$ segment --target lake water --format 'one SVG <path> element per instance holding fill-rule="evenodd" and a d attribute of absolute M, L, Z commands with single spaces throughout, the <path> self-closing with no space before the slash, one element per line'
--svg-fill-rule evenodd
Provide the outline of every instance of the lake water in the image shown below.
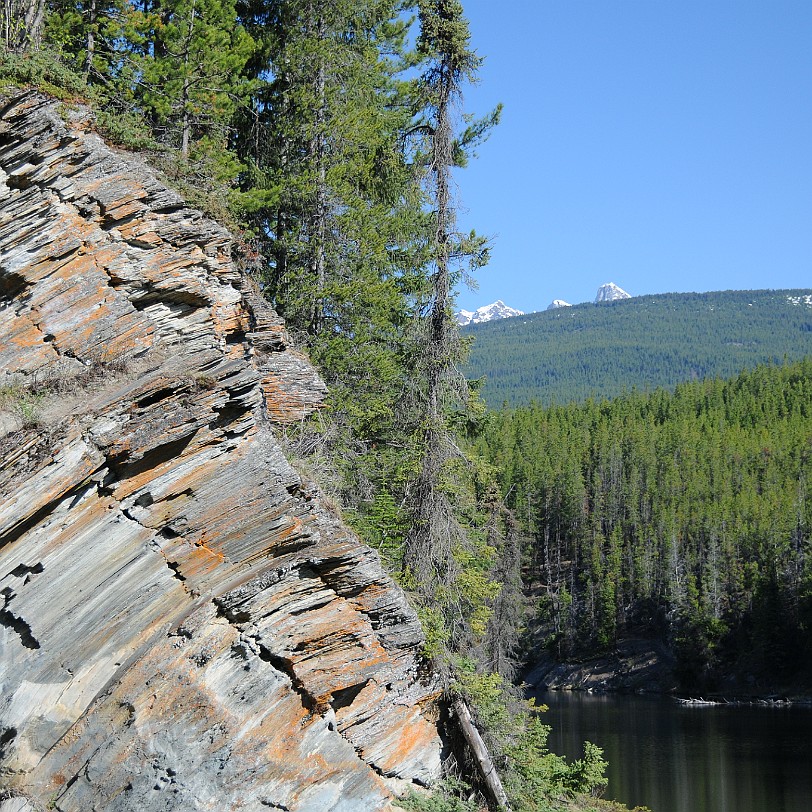
<path fill-rule="evenodd" d="M 683 706 L 671 698 L 590 694 L 579 692 L 544 692 L 536 697 L 550 708 L 541 718 L 553 728 L 549 742 L 551 750 L 572 759 L 580 756 L 583 739 L 601 746 L 609 763 L 609 785 L 604 796 L 631 805 L 646 805 L 654 812 L 812 812 L 812 708 L 796 705 L 788 708 L 712 706 Z"/>

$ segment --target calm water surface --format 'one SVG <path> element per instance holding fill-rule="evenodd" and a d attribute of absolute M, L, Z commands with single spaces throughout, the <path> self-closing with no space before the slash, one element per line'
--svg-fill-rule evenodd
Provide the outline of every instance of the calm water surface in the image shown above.
<path fill-rule="evenodd" d="M 537 700 L 550 706 L 543 720 L 553 728 L 549 748 L 572 759 L 580 756 L 583 739 L 601 746 L 609 763 L 609 785 L 605 796 L 630 805 L 646 805 L 656 812 L 812 812 L 812 708 L 797 706 L 786 708 L 713 706 L 683 706 L 669 698 L 557 692 L 540 693 Z"/>

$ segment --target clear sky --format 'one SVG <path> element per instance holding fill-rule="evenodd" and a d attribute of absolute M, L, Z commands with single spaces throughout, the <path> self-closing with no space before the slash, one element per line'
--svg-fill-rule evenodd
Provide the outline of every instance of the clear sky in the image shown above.
<path fill-rule="evenodd" d="M 479 290 L 460 289 L 457 306 L 471 310 L 500 298 L 525 312 L 544 309 L 556 297 L 572 303 L 591 301 L 600 285 L 611 280 L 633 295 L 677 291 L 812 287 L 812 0 L 463 0 L 476 51 L 485 58 L 478 86 L 466 88 L 464 110 L 481 114 L 503 101 L 503 121 L 467 168 L 457 174 L 461 226 L 494 237 L 491 264 L 477 273 Z"/>

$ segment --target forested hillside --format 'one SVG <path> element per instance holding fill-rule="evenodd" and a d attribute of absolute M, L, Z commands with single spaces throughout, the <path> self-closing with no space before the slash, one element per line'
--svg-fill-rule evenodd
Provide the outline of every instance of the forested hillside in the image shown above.
<path fill-rule="evenodd" d="M 486 243 L 474 233 L 457 230 L 451 179 L 499 120 L 499 107 L 478 119 L 464 111 L 463 91 L 481 65 L 459 0 L 86 0 L 9 0 L 0 11 L 0 84 L 15 99 L 24 87 L 60 98 L 59 116 L 124 148 L 138 149 L 189 202 L 228 224 L 236 236 L 234 251 L 248 289 L 263 295 L 284 318 L 293 343 L 313 360 L 331 390 L 325 410 L 279 437 L 296 466 L 334 497 L 336 508 L 383 558 L 417 608 L 426 636 L 424 655 L 452 718 L 447 726 L 463 775 L 475 788 L 454 784 L 450 793 L 407 799 L 410 808 L 473 810 L 489 804 L 527 811 L 572 808 L 575 796 L 604 785 L 601 751 L 589 747 L 583 759 L 570 766 L 546 749 L 547 730 L 511 688 L 522 608 L 515 533 L 500 500 L 493 467 L 462 446 L 480 427 L 484 409 L 458 369 L 465 352 L 453 317 L 452 292 L 461 278 L 488 261 Z M 470 758 L 481 730 L 494 762 Z M 179 309 L 195 293 L 177 293 Z"/>
<path fill-rule="evenodd" d="M 548 405 L 593 397 L 612 397 L 635 388 L 643 390 L 716 376 L 729 377 L 761 363 L 798 359 L 812 353 L 812 290 L 789 290 L 785 291 L 734 291 L 654 295 L 598 304 L 585 304 L 467 327 L 463 332 L 475 339 L 465 373 L 471 378 L 485 378 L 482 395 L 493 409 L 506 402 L 515 406 L 537 400 Z"/>
<path fill-rule="evenodd" d="M 612 647 L 620 635 L 656 635 L 674 648 L 685 688 L 713 689 L 729 674 L 737 674 L 744 690 L 781 686 L 809 670 L 812 647 L 812 360 L 785 366 L 761 366 L 727 381 L 717 379 L 678 385 L 673 393 L 664 390 L 551 408 L 534 405 L 493 414 L 479 450 L 500 463 L 503 490 L 528 539 L 525 551 L 526 576 L 540 596 L 534 628 L 544 630 L 548 646 L 560 657 Z"/>

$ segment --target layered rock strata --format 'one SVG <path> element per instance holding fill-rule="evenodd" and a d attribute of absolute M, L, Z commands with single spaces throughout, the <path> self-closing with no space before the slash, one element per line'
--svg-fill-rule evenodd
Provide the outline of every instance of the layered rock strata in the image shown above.
<path fill-rule="evenodd" d="M 114 152 L 89 130 L 87 116 L 32 92 L 0 99 L 0 562 L 0 784 L 9 805 L 62 810 L 388 810 L 393 784 L 430 782 L 439 772 L 440 742 L 433 720 L 435 689 L 418 671 L 421 627 L 400 590 L 384 574 L 375 553 L 359 543 L 319 495 L 286 461 L 277 438 L 281 428 L 317 409 L 325 389 L 307 360 L 289 347 L 283 325 L 234 268 L 229 233 L 189 208 L 137 158 Z"/>

